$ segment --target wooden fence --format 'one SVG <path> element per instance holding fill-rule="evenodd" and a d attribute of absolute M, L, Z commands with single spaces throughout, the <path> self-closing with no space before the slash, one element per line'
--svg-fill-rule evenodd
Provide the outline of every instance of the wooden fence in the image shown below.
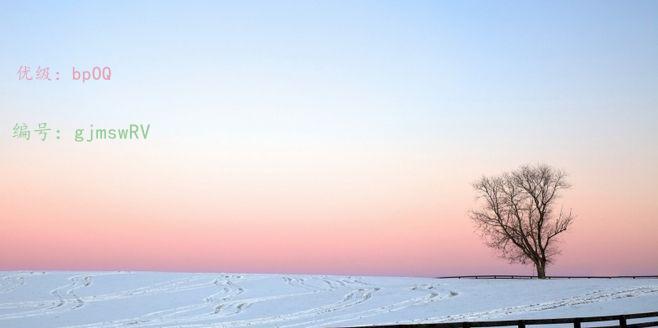
<path fill-rule="evenodd" d="M 491 321 L 454 322 L 444 323 L 416 324 L 386 325 L 372 326 L 368 327 L 385 328 L 465 328 L 488 327 L 494 327 L 515 326 L 519 328 L 526 328 L 527 326 L 540 325 L 571 324 L 574 328 L 583 328 L 583 323 L 607 323 L 608 325 L 585 326 L 587 327 L 606 328 L 633 328 L 658 327 L 658 312 L 653 312 L 603 316 L 578 317 L 566 318 L 540 319 L 513 320 Z M 636 319 L 649 319 L 639 322 L 628 322 Z"/>
<path fill-rule="evenodd" d="M 510 320 L 494 321 L 451 322 L 445 323 L 413 324 L 368 326 L 378 328 L 465 328 L 515 326 L 519 328 L 528 328 L 525 326 L 540 325 L 570 324 L 575 328 L 583 328 L 582 323 L 608 322 L 608 325 L 596 325 L 591 328 L 633 328 L 658 327 L 658 312 L 652 312 L 602 316 L 543 319 Z M 537 276 L 527 275 L 470 275 L 468 276 L 449 276 L 435 277 L 438 279 L 537 279 Z M 620 276 L 547 276 L 546 279 L 658 279 L 658 275 L 648 275 L 628 276 L 622 275 Z M 628 322 L 628 320 L 649 319 L 641 322 Z"/>
<path fill-rule="evenodd" d="M 537 279 L 537 276 L 527 275 L 470 275 L 468 276 L 447 276 L 435 277 L 438 279 Z M 631 276 L 621 275 L 619 276 L 547 276 L 546 279 L 658 279 L 658 275 L 647 275 Z"/>

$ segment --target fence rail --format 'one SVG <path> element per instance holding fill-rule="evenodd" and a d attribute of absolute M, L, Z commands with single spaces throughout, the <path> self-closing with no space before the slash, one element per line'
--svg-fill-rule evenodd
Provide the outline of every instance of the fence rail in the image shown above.
<path fill-rule="evenodd" d="M 628 275 L 621 275 L 617 276 L 546 276 L 546 279 L 658 279 L 658 275 L 638 275 L 634 276 Z M 438 279 L 537 279 L 537 276 L 529 275 L 468 275 L 466 276 L 447 276 L 435 277 Z"/>
<path fill-rule="evenodd" d="M 513 320 L 491 321 L 455 322 L 441 323 L 417 324 L 384 325 L 368 326 L 375 328 L 463 328 L 492 327 L 515 326 L 519 328 L 524 328 L 534 325 L 572 324 L 574 328 L 582 328 L 582 323 L 605 322 L 616 321 L 616 324 L 605 326 L 594 326 L 597 328 L 633 328 L 658 327 L 658 311 L 652 312 L 602 316 L 579 317 L 565 318 L 541 319 Z M 628 320 L 637 319 L 645 319 L 650 317 L 651 321 L 646 321 L 635 323 L 629 323 Z"/>

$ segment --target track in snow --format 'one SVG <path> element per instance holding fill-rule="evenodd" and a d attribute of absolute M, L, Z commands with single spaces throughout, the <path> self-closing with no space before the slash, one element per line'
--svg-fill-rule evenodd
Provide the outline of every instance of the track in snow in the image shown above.
<path fill-rule="evenodd" d="M 399 323 L 437 322 L 495 319 L 530 316 L 555 317 L 578 310 L 583 315 L 593 315 L 654 310 L 658 305 L 658 281 L 635 279 L 573 281 L 487 281 L 415 278 L 308 275 L 262 275 L 256 274 L 121 272 L 0 272 L 0 327 L 58 327 L 81 328 L 162 327 L 197 328 L 208 327 L 315 327 Z"/>

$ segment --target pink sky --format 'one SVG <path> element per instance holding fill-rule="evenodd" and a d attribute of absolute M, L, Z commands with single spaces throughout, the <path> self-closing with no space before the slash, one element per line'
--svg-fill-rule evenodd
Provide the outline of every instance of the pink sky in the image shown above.
<path fill-rule="evenodd" d="M 510 266 L 483 245 L 466 214 L 476 205 L 470 184 L 482 175 L 494 175 L 527 164 L 546 163 L 567 171 L 573 186 L 559 202 L 578 215 L 574 225 L 563 237 L 562 251 L 548 274 L 658 274 L 658 17 L 657 2 L 536 2 L 464 1 L 162 2 L 85 2 L 77 3 L 0 2 L 0 214 L 0 269 L 102 269 L 422 275 L 509 273 L 531 274 L 532 267 Z M 75 129 L 123 128 L 132 123 L 152 124 L 148 141 L 75 143 Z M 22 122 L 34 129 L 41 122 L 61 131 L 61 139 L 23 141 L 12 137 L 12 127 Z M 111 81 L 71 81 L 70 69 L 88 70 L 95 66 L 112 68 Z M 16 73 L 24 65 L 62 73 L 59 81 L 18 80 Z"/>
<path fill-rule="evenodd" d="M 196 150 L 173 145 L 165 150 L 155 144 L 150 151 L 132 152 L 142 146 L 70 145 L 57 149 L 41 146 L 11 145 L 12 150 L 20 153 L 24 161 L 4 164 L 4 187 L 0 205 L 3 209 L 3 227 L 0 242 L 0 269 L 99 270 L 131 269 L 136 270 L 266 272 L 408 275 L 435 275 L 487 273 L 532 273 L 532 268 L 508 265 L 482 244 L 467 217 L 467 211 L 475 205 L 469 183 L 485 169 L 469 165 L 453 166 L 453 161 L 402 150 L 395 153 L 374 149 L 360 153 L 344 151 L 340 154 L 305 150 L 283 156 L 262 149 L 235 153 L 231 156 L 198 154 Z M 655 219 L 658 209 L 648 182 L 628 171 L 622 177 L 601 180 L 598 173 L 573 167 L 571 171 L 573 187 L 561 201 L 579 215 L 575 225 L 563 238 L 563 253 L 549 272 L 553 274 L 655 274 L 658 261 Z M 75 155 L 67 157 L 52 155 L 66 149 L 73 153 L 75 147 L 79 148 Z M 626 189 L 628 179 L 636 179 L 637 189 Z M 259 163 L 252 162 L 253 156 L 262 156 Z M 49 155 L 47 163 L 37 160 Z M 132 159 L 115 162 L 119 157 Z"/>

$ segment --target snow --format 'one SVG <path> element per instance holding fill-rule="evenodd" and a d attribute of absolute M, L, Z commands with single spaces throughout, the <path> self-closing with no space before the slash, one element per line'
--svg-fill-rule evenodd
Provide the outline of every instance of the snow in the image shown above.
<path fill-rule="evenodd" d="M 204 327 L 315 327 L 384 324 L 588 316 L 658 311 L 658 279 L 613 279 L 533 280 L 490 280 L 352 276 L 255 274 L 124 272 L 0 272 L 0 327 L 74 327 L 78 328 L 155 327 L 199 328 Z"/>

